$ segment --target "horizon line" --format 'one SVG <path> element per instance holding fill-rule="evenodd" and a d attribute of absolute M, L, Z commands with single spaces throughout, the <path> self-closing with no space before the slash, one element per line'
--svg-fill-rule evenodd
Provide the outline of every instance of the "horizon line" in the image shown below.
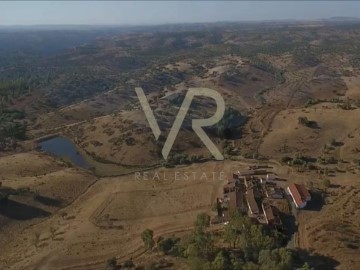
<path fill-rule="evenodd" d="M 90 24 L 84 23 L 64 23 L 58 24 L 54 23 L 42 24 L 0 24 L 0 27 L 48 27 L 52 26 L 81 27 L 134 27 L 157 26 L 175 25 L 184 24 L 189 24 L 187 25 L 196 24 L 207 24 L 230 23 L 246 23 L 277 22 L 313 22 L 315 21 L 320 22 L 330 20 L 338 20 L 346 22 L 351 20 L 356 21 L 360 21 L 360 17 L 356 17 L 350 16 L 349 17 L 343 16 L 335 16 L 331 17 L 321 18 L 305 19 L 294 18 L 276 19 L 259 19 L 237 20 L 228 20 L 210 21 L 188 22 L 174 22 L 152 23 L 127 24 L 109 23 Z"/>

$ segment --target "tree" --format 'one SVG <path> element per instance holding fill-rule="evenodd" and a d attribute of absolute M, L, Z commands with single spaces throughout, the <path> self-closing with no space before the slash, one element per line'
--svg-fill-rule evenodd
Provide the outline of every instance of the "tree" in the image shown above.
<path fill-rule="evenodd" d="M 127 268 L 127 269 L 131 269 L 135 267 L 135 266 L 132 260 L 131 259 L 126 261 L 125 261 L 123 266 Z"/>
<path fill-rule="evenodd" d="M 224 239 L 231 247 L 236 248 L 239 243 L 240 237 L 242 234 L 249 230 L 251 223 L 248 217 L 244 216 L 241 214 L 237 212 L 235 212 L 231 217 L 229 223 L 226 225 L 224 235 Z"/>
<path fill-rule="evenodd" d="M 210 223 L 210 216 L 205 213 L 200 213 L 202 214 L 197 215 L 197 219 L 196 220 L 195 225 L 197 229 L 203 230 L 208 227 L 209 227 Z"/>
<path fill-rule="evenodd" d="M 298 123 L 304 126 L 308 126 L 309 125 L 309 121 L 307 117 L 298 117 Z"/>
<path fill-rule="evenodd" d="M 185 245 L 185 251 L 184 253 L 186 257 L 191 258 L 195 258 L 208 259 L 212 257 L 214 249 L 214 241 L 212 235 L 209 233 L 203 232 L 205 231 L 195 229 L 191 234 L 186 244 Z"/>
<path fill-rule="evenodd" d="M 141 237 L 143 241 L 146 248 L 148 249 L 152 249 L 155 243 L 153 239 L 153 231 L 149 229 L 144 230 L 141 234 Z"/>
<path fill-rule="evenodd" d="M 220 216 L 222 211 L 222 207 L 220 202 L 218 200 L 213 204 L 212 209 L 215 213 L 216 211 L 219 216 Z"/>
<path fill-rule="evenodd" d="M 269 249 L 261 250 L 259 254 L 259 258 L 258 261 L 261 266 L 260 265 L 260 270 L 292 270 L 293 268 L 293 262 L 292 253 L 288 250 L 284 248 L 279 248 L 281 249 L 275 249 L 271 250 Z"/>
<path fill-rule="evenodd" d="M 295 269 L 297 270 L 314 270 L 314 268 L 310 267 L 306 261 L 303 266 L 300 268 Z"/>
<path fill-rule="evenodd" d="M 243 267 L 242 270 L 259 270 L 259 269 L 258 265 L 253 262 L 249 261 L 251 262 L 246 262 Z"/>
<path fill-rule="evenodd" d="M 238 231 L 236 226 L 229 222 L 229 224 L 225 227 L 224 236 L 224 241 L 228 243 L 230 247 L 235 248 L 236 248 L 239 237 L 239 231 Z"/>
<path fill-rule="evenodd" d="M 221 252 L 218 252 L 215 258 L 212 263 L 212 269 L 215 270 L 223 270 L 232 269 L 231 264 L 229 257 L 225 253 L 224 251 L 219 251 Z"/>
<path fill-rule="evenodd" d="M 223 117 L 216 125 L 216 132 L 217 136 L 223 139 L 231 139 L 234 137 L 238 137 L 240 133 L 241 135 L 241 130 L 242 126 L 246 123 L 247 119 L 247 117 L 243 115 L 238 111 L 237 110 L 230 107 L 225 110 Z"/>
<path fill-rule="evenodd" d="M 169 254 L 173 252 L 175 246 L 180 239 L 178 238 L 173 237 L 171 238 L 161 239 L 158 243 L 157 245 L 158 249 L 164 253 L 165 254 Z M 176 253 L 175 255 L 177 255 Z"/>
<path fill-rule="evenodd" d="M 187 259 L 187 263 L 190 269 L 193 270 L 208 270 L 212 268 L 211 262 L 208 261 L 204 259 L 196 257 L 190 257 Z"/>

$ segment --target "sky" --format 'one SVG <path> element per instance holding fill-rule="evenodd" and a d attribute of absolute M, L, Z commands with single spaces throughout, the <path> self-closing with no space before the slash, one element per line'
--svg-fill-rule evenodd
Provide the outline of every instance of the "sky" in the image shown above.
<path fill-rule="evenodd" d="M 20 1 L 0 1 L 0 25 L 39 25 L 43 24 L 98 25 L 138 25 L 153 24 L 207 22 L 228 21 L 269 20 L 298 19 L 312 19 L 327 18 L 336 16 L 347 17 L 360 17 L 360 2 L 353 1 L 230 1 L 125 1 Z"/>

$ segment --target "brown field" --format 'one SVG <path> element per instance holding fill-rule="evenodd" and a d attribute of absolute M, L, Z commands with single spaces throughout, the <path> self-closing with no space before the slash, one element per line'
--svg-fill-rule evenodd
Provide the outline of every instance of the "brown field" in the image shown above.
<path fill-rule="evenodd" d="M 98 269 L 109 256 L 116 256 L 120 259 L 132 256 L 136 258 L 143 253 L 142 242 L 140 238 L 140 232 L 146 228 L 153 229 L 156 237 L 190 230 L 197 214 L 203 212 L 214 214 L 211 210 L 215 198 L 220 195 L 224 181 L 214 180 L 211 172 L 230 171 L 242 165 L 238 162 L 211 162 L 175 169 L 164 169 L 147 173 L 149 179 L 153 178 L 154 173 L 158 172 L 161 180 L 134 180 L 134 174 L 125 176 L 101 179 L 94 184 L 71 204 L 48 218 L 30 227 L 24 228 L 22 234 L 29 236 L 25 238 L 15 237 L 7 241 L 5 251 L 1 255 L 1 267 L 8 269 L 21 269 L 38 266 L 38 269 Z M 193 171 L 197 173 L 194 180 L 175 180 L 174 171 L 181 173 Z M 202 177 L 201 172 L 207 172 L 207 180 Z M 9 254 L 22 254 L 16 259 Z M 62 179 L 67 179 L 68 175 L 64 175 Z M 34 240 L 39 233 L 39 240 Z M 162 177 L 165 172 L 166 180 Z"/>
<path fill-rule="evenodd" d="M 346 185 L 342 185 L 336 188 L 329 188 L 326 200 L 326 205 L 319 211 L 301 211 L 298 217 L 299 227 L 299 231 L 297 239 L 297 246 L 303 249 L 313 250 L 318 253 L 336 260 L 340 263 L 338 269 L 360 269 L 359 249 L 360 235 L 359 236 L 360 222 L 360 211 L 358 207 L 360 200 L 360 187 L 358 182 L 356 186 Z M 352 181 L 356 183 L 358 179 Z"/>
<path fill-rule="evenodd" d="M 324 154 L 324 145 L 329 144 L 333 138 L 342 145 L 334 149 L 335 157 L 346 160 L 351 161 L 355 158 L 359 157 L 356 150 L 356 146 L 359 142 L 360 137 L 358 132 L 359 126 L 355 120 L 360 116 L 360 109 L 348 110 L 337 108 L 335 104 L 322 103 L 311 107 L 303 109 L 290 109 L 282 111 L 276 116 L 271 126 L 270 133 L 265 137 L 263 142 L 260 147 L 260 153 L 266 156 L 279 157 L 295 153 L 299 153 L 313 157 L 317 157 Z M 298 117 L 307 117 L 310 121 L 315 121 L 319 127 L 311 128 L 298 124 Z"/>
<path fill-rule="evenodd" d="M 4 227 L 2 241 L 4 248 L 0 258 L 0 267 L 8 269 L 26 269 L 36 267 L 40 269 L 101 269 L 109 257 L 116 256 L 120 262 L 131 257 L 135 263 L 144 265 L 148 262 L 158 261 L 161 255 L 145 253 L 139 234 L 146 228 L 152 229 L 156 237 L 175 234 L 180 236 L 191 229 L 197 214 L 205 212 L 213 216 L 212 206 L 217 196 L 221 196 L 223 180 L 229 178 L 229 173 L 245 167 L 249 162 L 237 161 L 210 162 L 177 167 L 172 169 L 159 169 L 141 173 L 141 180 L 133 173 L 126 176 L 103 178 L 95 182 L 88 188 L 90 182 L 86 182 L 85 172 L 68 168 L 46 156 L 34 153 L 27 153 L 1 158 L 3 168 L 7 167 L 5 185 L 20 188 L 19 180 L 13 178 L 15 168 L 21 165 L 24 183 L 32 190 L 39 190 L 40 194 L 56 194 L 65 200 L 72 194 L 76 200 L 58 212 L 56 208 L 45 208 L 50 214 L 47 218 L 41 217 L 30 222 L 26 221 L 22 223 L 22 234 L 28 237 L 6 237 L 7 233 L 18 231 L 11 226 Z M 322 210 L 304 210 L 300 212 L 298 218 L 300 226 L 297 236 L 297 247 L 310 249 L 322 255 L 330 255 L 341 264 L 341 269 L 347 269 L 348 258 L 352 258 L 352 264 L 360 263 L 353 257 L 356 250 L 351 249 L 351 239 L 357 239 L 356 232 L 359 225 L 357 221 L 359 213 L 355 207 L 358 199 L 358 188 L 347 187 L 357 175 L 348 174 L 333 178 L 332 182 L 336 187 L 330 189 L 326 204 Z M 273 162 L 271 171 L 292 182 L 305 183 L 310 179 L 317 183 L 317 175 L 293 172 L 286 166 L 280 166 Z M 340 243 L 338 238 L 329 238 L 332 222 L 346 231 L 341 232 L 335 228 L 344 243 L 335 253 L 330 251 Z M 186 268 L 182 259 L 166 258 L 174 265 L 173 269 Z M 38 168 L 26 167 L 29 159 L 38 160 Z M 56 186 L 57 175 L 61 175 L 62 184 L 65 180 L 67 185 Z M 184 172 L 189 172 L 189 180 L 184 180 Z M 344 218 L 340 220 L 337 218 L 340 210 Z M 321 247 L 325 242 L 329 245 L 327 250 Z M 35 171 L 43 173 L 38 176 L 32 176 Z M 225 172 L 225 176 L 220 178 L 219 172 Z M 10 161 L 15 165 L 11 170 Z M 21 254 L 15 258 L 11 254 Z M 206 177 L 201 173 L 206 172 Z M 285 187 L 287 182 L 282 183 Z"/>
<path fill-rule="evenodd" d="M 24 188 L 28 188 L 32 191 L 44 196 L 55 197 L 61 200 L 66 204 L 70 203 L 77 197 L 86 190 L 87 187 L 96 181 L 96 177 L 93 176 L 80 169 L 68 167 L 63 163 L 52 158 L 47 155 L 35 152 L 28 152 L 4 157 L 0 159 L 1 180 L 3 185 L 4 186 L 15 189 Z"/>

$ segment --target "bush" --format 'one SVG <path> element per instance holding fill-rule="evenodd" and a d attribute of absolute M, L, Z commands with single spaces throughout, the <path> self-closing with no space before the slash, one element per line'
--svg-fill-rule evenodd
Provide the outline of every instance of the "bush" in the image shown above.
<path fill-rule="evenodd" d="M 109 259 L 106 261 L 106 269 L 116 269 L 117 265 L 117 261 L 115 257 L 113 257 Z"/>
<path fill-rule="evenodd" d="M 316 160 L 318 159 L 314 158 L 308 156 L 296 155 L 295 158 L 292 159 L 291 164 L 292 165 L 298 165 L 305 166 L 309 166 L 308 162 L 309 163 L 311 163 L 316 162 Z"/>
<path fill-rule="evenodd" d="M 326 178 L 327 179 L 323 179 L 322 182 L 322 186 L 326 189 L 330 187 L 331 185 L 331 184 L 330 180 Z"/>
<path fill-rule="evenodd" d="M 143 241 L 146 248 L 148 249 L 152 249 L 155 243 L 153 239 L 153 231 L 149 229 L 144 230 L 141 234 L 141 237 Z"/>
<path fill-rule="evenodd" d="M 170 164 L 176 165 L 183 164 L 190 164 L 190 160 L 187 154 L 179 153 L 177 153 L 170 156 L 169 157 L 167 161 Z"/>
<path fill-rule="evenodd" d="M 181 249 L 177 248 L 177 243 L 181 240 L 178 238 L 172 237 L 170 238 L 166 238 L 159 241 L 157 245 L 158 249 L 166 255 L 181 256 L 182 254 Z"/>
<path fill-rule="evenodd" d="M 281 162 L 283 163 L 287 163 L 292 161 L 293 159 L 293 158 L 286 156 L 285 156 L 281 158 Z"/>
<path fill-rule="evenodd" d="M 210 216 L 205 213 L 202 213 L 198 215 L 197 214 L 197 218 L 195 224 L 196 228 L 203 230 L 204 229 L 207 227 L 209 227 L 210 223 Z"/>
<path fill-rule="evenodd" d="M 126 268 L 130 269 L 131 268 L 135 267 L 135 266 L 132 260 L 127 260 L 126 262 L 125 260 L 123 267 Z"/>
<path fill-rule="evenodd" d="M 312 121 L 310 120 L 306 117 L 299 117 L 298 120 L 298 124 L 311 128 L 317 128 L 318 126 L 317 122 L 316 121 Z"/>

